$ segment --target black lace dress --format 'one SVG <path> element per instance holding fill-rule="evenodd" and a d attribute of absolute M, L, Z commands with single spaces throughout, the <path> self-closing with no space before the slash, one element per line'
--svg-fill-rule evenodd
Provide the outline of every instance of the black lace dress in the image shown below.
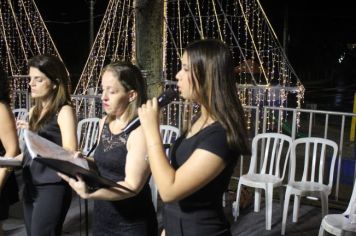
<path fill-rule="evenodd" d="M 14 171 L 13 171 L 8 178 L 1 192 L 0 193 L 0 221 L 4 220 L 8 218 L 9 209 L 10 205 L 11 205 L 19 201 L 18 192 L 18 187 L 15 176 Z M 3 146 L 0 141 L 0 156 L 3 156 L 5 153 Z"/>
<path fill-rule="evenodd" d="M 117 235 L 143 235 L 152 236 L 157 235 L 157 220 L 151 197 L 151 193 L 149 185 L 147 181 L 140 193 L 133 197 L 117 201 L 110 201 L 94 200 L 93 236 L 104 235 L 112 236 Z M 102 132 L 100 140 L 94 155 L 95 162 L 101 175 L 116 182 L 125 180 L 125 170 L 127 151 L 126 145 L 127 137 L 124 133 L 115 135 L 109 130 L 109 125 L 105 122 Z"/>

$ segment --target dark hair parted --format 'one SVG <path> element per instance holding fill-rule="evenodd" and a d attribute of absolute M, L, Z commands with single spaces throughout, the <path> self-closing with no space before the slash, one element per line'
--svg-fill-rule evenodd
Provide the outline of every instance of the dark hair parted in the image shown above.
<path fill-rule="evenodd" d="M 218 121 L 227 132 L 227 140 L 230 148 L 236 150 L 241 154 L 250 154 L 246 126 L 243 109 L 237 94 L 236 82 L 234 78 L 233 61 L 230 49 L 221 41 L 213 39 L 204 39 L 192 43 L 185 48 L 191 70 L 191 74 L 193 90 L 198 96 L 199 103 L 205 107 L 209 115 Z"/>
<path fill-rule="evenodd" d="M 0 62 L 0 64 L 0 98 L 0 102 L 8 104 L 10 104 L 10 94 L 9 81 L 7 75 L 2 66 Z"/>
<path fill-rule="evenodd" d="M 30 67 L 37 68 L 41 72 L 56 85 L 51 94 L 50 100 L 48 106 L 46 109 L 45 113 L 41 115 L 43 108 L 41 98 L 34 99 L 34 106 L 29 123 L 30 129 L 36 131 L 41 128 L 44 123 L 54 114 L 57 114 L 64 105 L 71 105 L 71 101 L 69 88 L 70 84 L 69 76 L 65 67 L 62 61 L 57 57 L 52 55 L 48 55 L 44 54 L 35 56 L 29 60 L 28 65 L 30 69 Z"/>
<path fill-rule="evenodd" d="M 105 66 L 101 74 L 102 75 L 107 71 L 111 71 L 125 89 L 126 92 L 133 90 L 137 93 L 136 99 L 129 103 L 127 108 L 128 120 L 130 120 L 137 116 L 137 110 L 142 104 L 146 102 L 147 98 L 147 94 L 146 81 L 138 67 L 130 62 L 126 61 L 116 61 L 118 62 L 113 62 Z M 116 118 L 112 116 L 108 116 L 108 122 Z"/>

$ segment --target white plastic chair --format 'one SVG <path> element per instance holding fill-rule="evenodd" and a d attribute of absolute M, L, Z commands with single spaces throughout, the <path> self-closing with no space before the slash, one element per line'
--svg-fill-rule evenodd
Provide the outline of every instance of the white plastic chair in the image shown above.
<path fill-rule="evenodd" d="M 345 235 L 350 232 L 352 232 L 356 234 L 356 224 L 351 224 L 349 223 L 349 219 L 347 218 L 350 214 L 351 208 L 352 203 L 356 205 L 356 181 L 355 181 L 352 194 L 350 199 L 349 204 L 345 212 L 341 214 L 330 214 L 325 216 L 322 221 L 321 224 L 319 231 L 319 236 L 323 236 L 325 235 L 325 231 L 332 235 L 341 236 Z"/>
<path fill-rule="evenodd" d="M 160 131 L 162 139 L 163 144 L 167 144 L 169 145 L 171 144 L 179 137 L 180 133 L 179 129 L 173 126 L 169 125 L 160 125 Z M 152 199 L 156 212 L 157 210 L 157 203 L 158 193 L 157 188 L 152 177 L 151 177 L 149 182 L 151 190 Z M 167 147 L 166 152 L 167 157 L 168 157 L 169 151 L 169 147 L 168 149 Z"/>
<path fill-rule="evenodd" d="M 328 195 L 330 195 L 332 189 L 335 163 L 337 158 L 338 146 L 334 141 L 323 138 L 310 137 L 306 138 L 301 138 L 294 141 L 292 145 L 291 154 L 291 170 L 290 179 L 287 185 L 285 195 L 285 200 L 284 202 L 281 235 L 285 235 L 286 224 L 288 211 L 290 196 L 294 194 L 293 222 L 297 222 L 300 205 L 300 200 L 302 196 L 312 197 L 321 199 L 322 211 L 322 216 L 325 216 L 328 212 Z M 304 168 L 301 180 L 296 181 L 296 169 L 297 155 L 304 152 L 304 163 L 303 161 Z M 331 161 L 329 171 L 329 178 L 327 178 L 327 173 L 325 173 L 327 162 L 326 158 L 327 156 L 331 157 Z"/>
<path fill-rule="evenodd" d="M 94 118 L 86 118 L 79 121 L 77 127 L 77 137 L 79 148 L 82 154 L 84 155 L 88 155 L 88 154 L 91 150 L 95 144 L 98 138 L 99 127 L 99 123 L 100 119 L 96 117 L 92 117 Z M 85 222 L 85 227 L 86 235 L 88 235 L 89 230 L 88 209 L 88 200 L 84 198 Z M 92 155 L 95 152 L 91 152 Z M 80 202 L 80 197 L 79 200 Z"/>
<path fill-rule="evenodd" d="M 28 114 L 28 113 L 27 109 L 23 108 L 16 108 L 18 109 L 13 109 L 12 111 L 14 115 L 16 120 L 27 120 Z"/>
<path fill-rule="evenodd" d="M 239 214 L 239 205 L 242 185 L 243 185 L 255 188 L 255 195 L 254 212 L 260 212 L 261 190 L 265 189 L 266 215 L 266 229 L 271 230 L 273 193 L 273 189 L 281 186 L 284 178 L 291 148 L 292 142 L 292 138 L 286 135 L 278 133 L 262 133 L 264 134 L 259 134 L 254 137 L 252 143 L 252 155 L 248 173 L 240 177 L 237 190 L 236 200 L 233 204 L 233 210 L 234 220 L 236 221 Z M 260 156 L 260 167 L 258 171 L 258 156 Z"/>
<path fill-rule="evenodd" d="M 78 144 L 81 151 L 84 155 L 87 155 L 96 142 L 98 137 L 99 127 L 99 123 L 100 119 L 96 117 L 92 117 L 94 118 L 85 118 L 78 122 L 77 130 L 77 134 Z"/>
<path fill-rule="evenodd" d="M 19 120 L 24 120 L 28 121 L 28 113 L 27 109 L 23 108 L 16 108 L 18 109 L 13 109 L 12 111 L 14 115 L 16 121 Z M 23 146 L 25 142 L 24 141 L 23 133 L 23 129 L 18 129 L 17 132 L 18 137 L 21 149 L 22 149 Z"/>

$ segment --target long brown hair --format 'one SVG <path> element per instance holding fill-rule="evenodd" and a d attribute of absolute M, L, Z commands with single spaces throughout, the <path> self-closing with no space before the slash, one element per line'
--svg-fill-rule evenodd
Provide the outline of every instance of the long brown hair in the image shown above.
<path fill-rule="evenodd" d="M 194 42 L 185 48 L 188 58 L 191 70 L 191 74 L 193 90 L 199 97 L 199 103 L 207 109 L 208 114 L 218 121 L 227 132 L 227 140 L 230 148 L 236 150 L 241 154 L 250 154 L 243 108 L 237 95 L 236 82 L 234 78 L 233 63 L 232 56 L 229 48 L 221 41 L 213 39 L 207 39 Z"/>
<path fill-rule="evenodd" d="M 123 86 L 126 92 L 132 90 L 136 91 L 137 95 L 135 99 L 131 102 L 129 104 L 127 108 L 128 120 L 132 120 L 137 114 L 137 110 L 142 104 L 146 102 L 147 98 L 146 82 L 139 68 L 130 62 L 126 61 L 119 61 L 117 62 L 113 62 L 104 67 L 101 73 L 102 76 L 106 71 L 112 72 L 118 80 Z M 107 123 L 114 119 L 115 119 L 114 115 L 108 115 Z"/>
<path fill-rule="evenodd" d="M 62 106 L 67 105 L 71 105 L 70 93 L 69 89 L 70 85 L 69 77 L 66 69 L 63 63 L 60 59 L 55 56 L 51 55 L 37 55 L 29 60 L 28 66 L 36 68 L 45 75 L 56 85 L 51 94 L 50 101 L 47 109 L 41 117 L 41 115 L 43 108 L 42 103 L 40 98 L 34 100 L 34 106 L 29 123 L 30 129 L 34 131 L 39 130 L 48 119 L 54 114 L 58 113 Z"/>

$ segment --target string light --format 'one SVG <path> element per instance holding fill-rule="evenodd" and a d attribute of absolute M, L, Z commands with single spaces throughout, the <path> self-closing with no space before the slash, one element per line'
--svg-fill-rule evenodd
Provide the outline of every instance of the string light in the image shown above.
<path fill-rule="evenodd" d="M 286 107 L 290 96 L 293 95 L 299 109 L 304 98 L 304 88 L 288 61 L 264 12 L 258 0 L 227 0 L 222 4 L 216 0 L 201 1 L 175 0 L 164 0 L 164 7 L 163 62 L 163 78 L 170 87 L 175 87 L 173 79 L 180 67 L 180 60 L 184 47 L 194 40 L 206 37 L 220 38 L 231 48 L 234 61 L 237 71 L 236 79 L 238 83 L 237 92 L 242 104 L 246 106 L 271 106 Z M 48 53 L 60 56 L 56 49 L 33 0 L 18 0 L 14 1 L 1 1 L 0 7 L 0 59 L 6 70 L 10 75 L 22 75 L 27 73 L 27 61 L 29 57 L 39 53 Z M 78 95 L 98 94 L 100 71 L 105 64 L 115 60 L 128 60 L 135 61 L 135 44 L 136 37 L 134 0 L 110 0 L 94 43 L 74 93 Z M 166 120 L 169 124 L 181 125 L 185 119 L 190 119 L 179 114 L 183 108 L 178 102 L 165 110 L 165 115 L 171 117 Z M 285 121 L 288 114 L 270 112 L 272 114 L 266 114 L 269 128 L 274 129 L 277 119 Z M 20 81 L 12 82 L 13 90 L 18 90 L 23 85 Z M 250 108 L 245 116 L 250 127 L 252 117 Z M 199 106 L 192 104 L 192 113 L 199 113 Z M 80 101 L 77 107 L 78 111 L 83 110 L 84 102 Z M 90 109 L 97 110 L 97 106 Z"/>

